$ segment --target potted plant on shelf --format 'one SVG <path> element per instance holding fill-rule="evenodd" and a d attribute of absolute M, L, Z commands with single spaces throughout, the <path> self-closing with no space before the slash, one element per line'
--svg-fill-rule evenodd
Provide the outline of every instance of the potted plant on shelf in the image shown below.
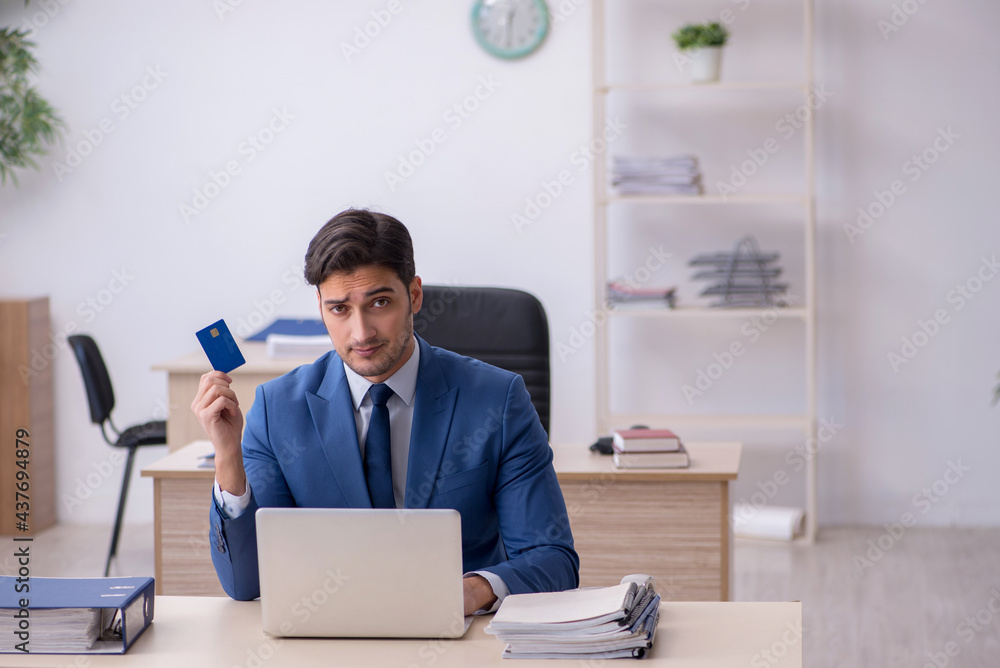
<path fill-rule="evenodd" d="M 729 32 L 724 26 L 717 22 L 700 24 L 686 24 L 671 35 L 682 55 L 677 64 L 682 65 L 690 64 L 691 70 L 691 81 L 697 83 L 704 83 L 718 81 L 720 73 L 722 48 L 728 40 Z"/>
<path fill-rule="evenodd" d="M 60 131 L 64 124 L 50 104 L 40 96 L 29 80 L 29 75 L 37 70 L 37 62 L 32 52 L 34 44 L 26 39 L 26 32 L 0 27 L 0 185 L 6 182 L 8 176 L 16 183 L 15 168 L 38 167 L 32 156 L 44 155 L 47 146 L 58 140 Z"/>

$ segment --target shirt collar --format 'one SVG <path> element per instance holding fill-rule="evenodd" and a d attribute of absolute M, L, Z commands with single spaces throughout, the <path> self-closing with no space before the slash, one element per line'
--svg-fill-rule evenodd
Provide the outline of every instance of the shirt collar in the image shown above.
<path fill-rule="evenodd" d="M 414 337 L 413 342 L 413 351 L 407 362 L 383 382 L 409 406 L 414 398 L 418 372 L 420 352 L 419 344 Z M 344 363 L 344 369 L 349 385 L 354 409 L 359 410 L 362 402 L 373 383 L 355 372 Z"/>

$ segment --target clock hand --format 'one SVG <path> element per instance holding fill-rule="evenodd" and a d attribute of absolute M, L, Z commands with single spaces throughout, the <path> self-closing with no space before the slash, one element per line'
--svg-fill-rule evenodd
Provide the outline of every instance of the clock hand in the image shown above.
<path fill-rule="evenodd" d="M 513 19 L 516 11 L 516 8 L 512 3 L 508 8 L 504 18 L 505 38 L 507 48 L 510 48 L 511 44 L 511 36 Z"/>

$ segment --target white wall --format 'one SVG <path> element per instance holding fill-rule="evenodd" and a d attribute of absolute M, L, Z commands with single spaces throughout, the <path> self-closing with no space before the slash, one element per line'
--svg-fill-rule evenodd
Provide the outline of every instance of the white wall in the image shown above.
<path fill-rule="evenodd" d="M 388 2 L 242 3 L 220 18 L 210 2 L 180 2 L 151 6 L 117 2 L 4 4 L 0 23 L 17 26 L 48 9 L 55 15 L 38 24 L 39 87 L 70 124 L 66 145 L 42 159 L 42 172 L 22 174 L 20 187 L 0 189 L 0 290 L 4 295 L 49 294 L 55 333 L 76 325 L 100 341 L 119 392 L 116 422 L 131 423 L 164 411 L 167 381 L 150 366 L 196 348 L 193 331 L 222 316 L 233 326 L 266 313 L 277 290 L 277 315 L 312 315 L 312 293 L 293 277 L 312 235 L 330 216 L 348 206 L 373 206 L 399 217 L 414 235 L 418 270 L 426 282 L 509 285 L 535 292 L 548 309 L 553 345 L 568 343 L 592 307 L 591 173 L 578 171 L 572 155 L 590 137 L 590 8 L 586 4 L 559 22 L 541 51 L 522 62 L 504 63 L 482 53 L 469 34 L 468 3 L 410 3 L 349 63 L 340 49 Z M 973 467 L 920 521 L 926 524 L 997 524 L 998 494 L 987 473 L 1000 464 L 989 397 L 1000 358 L 992 347 L 991 313 L 1000 285 L 990 282 L 960 311 L 947 300 L 950 288 L 976 274 L 982 255 L 993 256 L 1000 234 L 989 227 L 988 177 L 999 132 L 989 118 L 997 104 L 998 47 L 985 34 L 1000 10 L 975 2 L 927 3 L 884 42 L 875 21 L 891 14 L 891 2 L 818 2 L 816 76 L 835 94 L 817 116 L 818 156 L 820 413 L 845 425 L 821 453 L 822 522 L 891 522 L 913 507 L 912 496 L 941 477 L 953 458 Z M 63 345 L 55 359 L 59 496 L 69 498 L 111 452 L 88 421 L 78 369 Z M 593 345 L 589 339 L 574 354 L 553 357 L 553 440 L 592 441 Z M 961 138 L 863 235 L 850 244 L 841 226 L 902 173 L 901 165 L 951 125 Z M 750 370 L 769 367 L 764 354 L 719 382 L 703 408 L 754 398 L 782 406 L 802 400 L 793 383 L 781 383 L 761 399 Z M 78 504 L 59 504 L 63 522 L 105 522 L 113 515 L 118 473 Z M 885 356 L 939 308 L 952 318 L 911 362 L 894 373 Z M 574 181 L 531 225 L 518 230 L 510 220 L 562 170 L 570 170 Z M 446 138 L 413 174 L 391 189 L 384 175 L 440 128 Z M 749 452 L 737 497 L 781 465 L 784 449 Z M 692 295 L 685 262 L 694 243 L 679 227 L 670 248 L 676 255 L 658 278 L 676 280 Z M 184 219 L 181 211 L 232 160 L 240 170 L 201 212 Z M 757 126 L 746 125 L 747 145 L 705 146 L 716 174 L 757 141 Z M 784 68 L 782 52 L 753 44 L 748 17 L 733 66 L 755 56 Z M 137 478 L 128 513 L 131 521 L 151 520 L 151 484 Z M 290 118 L 253 159 L 243 142 L 267 128 L 277 111 Z M 628 28 L 671 58 L 663 27 L 633 19 Z M 630 350 L 624 363 L 640 366 L 650 357 L 671 362 L 647 332 L 648 348 Z M 70 172 L 55 169 L 71 148 L 98 143 Z M 775 162 L 776 183 L 795 178 L 796 161 Z M 727 247 L 738 229 L 724 228 L 703 243 Z M 778 331 L 759 349 L 782 348 L 794 332 Z M 129 109 L 122 98 L 145 81 L 144 99 Z M 478 92 L 466 119 L 447 112 Z M 656 10 L 649 0 L 632 0 L 632 16 Z M 781 246 L 781 229 L 766 228 L 760 236 Z M 736 3 L 720 2 L 704 7 L 707 18 Z M 801 277 L 801 261 L 785 251 L 788 267 Z M 703 366 L 713 347 L 682 363 Z M 773 13 L 777 0 L 756 0 L 757 5 Z M 639 133 L 621 145 L 642 149 Z M 98 313 L 86 300 L 109 298 Z M 164 454 L 146 453 L 140 466 Z"/>

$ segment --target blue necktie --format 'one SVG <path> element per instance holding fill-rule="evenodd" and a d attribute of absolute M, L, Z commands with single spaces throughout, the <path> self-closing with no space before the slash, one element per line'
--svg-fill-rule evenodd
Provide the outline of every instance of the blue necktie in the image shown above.
<path fill-rule="evenodd" d="M 392 480 L 390 450 L 390 428 L 389 413 L 386 403 L 394 393 L 386 384 L 373 384 L 368 391 L 373 404 L 365 445 L 365 472 L 371 503 L 374 508 L 395 508 Z"/>

